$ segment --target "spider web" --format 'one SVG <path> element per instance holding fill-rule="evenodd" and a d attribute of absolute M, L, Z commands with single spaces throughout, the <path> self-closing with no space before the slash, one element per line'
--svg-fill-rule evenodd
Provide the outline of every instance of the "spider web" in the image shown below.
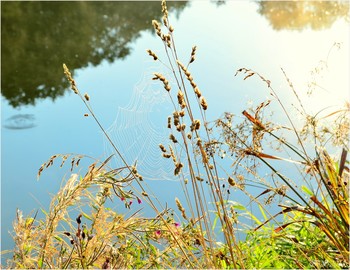
<path fill-rule="evenodd" d="M 168 143 L 169 131 L 167 128 L 167 117 L 172 110 L 171 102 L 167 93 L 164 89 L 159 81 L 152 81 L 153 73 L 156 69 L 152 68 L 151 70 L 144 72 L 141 79 L 134 87 L 131 99 L 127 105 L 123 107 L 119 106 L 117 110 L 117 115 L 115 120 L 110 127 L 106 130 L 109 135 L 129 165 L 134 165 L 137 161 L 137 169 L 144 179 L 151 180 L 174 180 L 173 172 L 174 166 L 171 159 L 166 159 L 162 156 L 158 145 L 161 143 L 165 145 Z M 115 152 L 108 141 L 104 139 L 105 153 L 110 154 Z M 117 166 L 124 166 L 119 157 L 116 157 Z"/>

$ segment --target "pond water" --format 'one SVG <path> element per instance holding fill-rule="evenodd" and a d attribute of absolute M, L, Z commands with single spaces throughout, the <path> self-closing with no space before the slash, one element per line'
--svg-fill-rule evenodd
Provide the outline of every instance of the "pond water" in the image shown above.
<path fill-rule="evenodd" d="M 159 201 L 166 202 L 177 187 L 172 176 L 173 167 L 161 158 L 157 145 L 168 138 L 166 127 L 167 116 L 171 114 L 172 107 L 160 84 L 151 80 L 153 72 L 162 72 L 170 78 L 170 72 L 147 56 L 146 50 L 151 49 L 164 57 L 162 44 L 153 32 L 151 20 L 161 18 L 159 2 L 3 2 L 1 10 L 2 65 L 1 138 L 2 155 L 1 162 L 1 240 L 2 250 L 10 249 L 13 245 L 9 233 L 18 207 L 26 214 L 41 207 L 47 209 L 51 194 L 57 192 L 63 178 L 70 176 L 68 167 L 53 166 L 45 171 L 37 182 L 38 168 L 54 154 L 76 153 L 102 159 L 113 151 L 91 117 L 84 117 L 86 109 L 76 95 L 69 90 L 62 71 L 62 62 L 72 70 L 80 91 L 89 93 L 94 110 L 101 123 L 108 131 L 129 162 L 137 160 L 140 171 L 159 196 Z M 250 104 L 256 105 L 270 97 L 265 87 L 257 78 L 244 81 L 242 77 L 234 77 L 236 70 L 242 67 L 256 70 L 270 80 L 282 98 L 291 102 L 295 102 L 281 70 L 285 70 L 309 110 L 315 112 L 326 106 L 343 104 L 348 99 L 349 81 L 349 25 L 348 20 L 349 6 L 348 2 L 316 2 L 312 1 L 280 2 L 225 1 L 221 2 L 195 1 L 191 2 L 169 2 L 170 18 L 175 29 L 174 33 L 180 58 L 188 61 L 192 46 L 197 45 L 197 57 L 191 68 L 191 72 L 209 103 L 207 118 L 213 121 L 227 111 L 238 114 Z M 310 100 L 306 96 L 315 75 L 319 86 L 315 88 L 316 95 Z M 311 72 L 321 64 L 325 70 L 318 74 Z M 91 160 L 87 160 L 81 164 L 87 166 Z M 284 118 L 277 114 L 277 119 Z"/>

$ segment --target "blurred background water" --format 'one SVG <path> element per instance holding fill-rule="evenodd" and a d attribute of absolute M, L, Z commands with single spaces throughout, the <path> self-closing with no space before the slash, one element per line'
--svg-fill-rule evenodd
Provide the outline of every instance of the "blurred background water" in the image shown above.
<path fill-rule="evenodd" d="M 40 166 L 54 154 L 63 153 L 84 154 L 101 160 L 112 152 L 92 118 L 83 116 L 86 111 L 81 101 L 70 90 L 62 72 L 62 63 L 66 63 L 71 70 L 81 92 L 88 92 L 95 112 L 129 162 L 137 160 L 141 172 L 163 202 L 174 199 L 172 195 L 178 188 L 171 175 L 173 168 L 161 158 L 157 145 L 165 141 L 168 135 L 165 129 L 167 116 L 173 111 L 160 84 L 151 80 L 153 71 L 171 74 L 147 55 L 146 48 L 162 54 L 163 48 L 152 28 L 151 19 L 161 19 L 160 2 L 1 2 L 1 9 L 1 247 L 2 251 L 14 247 L 9 234 L 18 207 L 26 214 L 41 207 L 47 209 L 51 194 L 55 194 L 61 185 L 62 179 L 70 174 L 68 166 L 61 169 L 56 165 L 44 171 L 38 182 L 37 173 Z M 283 99 L 293 102 L 293 96 L 281 71 L 281 67 L 286 71 L 307 108 L 316 112 L 326 106 L 341 104 L 348 100 L 349 80 L 349 3 L 332 1 L 261 2 L 257 1 L 206 1 L 180 2 L 170 1 L 168 5 L 179 54 L 185 60 L 189 59 L 192 46 L 197 45 L 197 57 L 191 68 L 191 72 L 209 103 L 208 119 L 214 120 L 227 111 L 238 114 L 250 104 L 258 105 L 270 95 L 257 78 L 245 81 L 233 75 L 238 68 L 245 67 L 258 71 L 271 81 Z M 323 65 L 325 72 L 319 74 L 311 72 L 323 61 L 327 61 L 327 66 Z M 310 100 L 306 97 L 311 86 L 317 94 Z M 87 166 L 92 160 L 84 160 L 81 165 Z M 316 76 L 318 87 L 312 84 Z"/>

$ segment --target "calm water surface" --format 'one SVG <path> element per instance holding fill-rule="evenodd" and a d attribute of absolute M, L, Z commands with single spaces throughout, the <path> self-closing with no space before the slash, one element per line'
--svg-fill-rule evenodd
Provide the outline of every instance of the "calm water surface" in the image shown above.
<path fill-rule="evenodd" d="M 26 214 L 41 207 L 47 209 L 51 194 L 57 192 L 63 178 L 69 176 L 69 166 L 59 169 L 58 165 L 45 170 L 41 178 L 37 181 L 38 168 L 52 155 L 60 153 L 76 153 L 102 159 L 112 152 L 92 118 L 82 116 L 87 112 L 81 101 L 68 88 L 62 72 L 62 62 L 72 69 L 80 91 L 89 93 L 93 107 L 102 124 L 109 132 L 130 163 L 137 159 L 141 172 L 159 195 L 159 201 L 174 204 L 172 195 L 178 187 L 174 181 L 158 181 L 163 179 L 172 180 L 172 166 L 161 159 L 157 145 L 166 141 L 168 135 L 165 129 L 167 117 L 173 110 L 161 86 L 151 80 L 153 72 L 170 73 L 165 68 L 153 61 L 146 53 L 146 49 L 151 49 L 164 57 L 162 45 L 153 32 L 150 21 L 155 18 L 161 19 L 160 4 L 156 2 L 3 2 L 1 32 L 2 43 L 1 118 L 2 123 L 1 136 L 2 151 L 1 166 L 1 240 L 2 250 L 11 248 L 13 244 L 8 233 L 18 207 Z M 281 67 L 285 70 L 310 111 L 316 111 L 328 105 L 341 104 L 348 99 L 349 79 L 349 25 L 346 17 L 349 11 L 348 4 L 335 5 L 336 2 L 270 2 L 230 1 L 221 4 L 205 1 L 169 3 L 178 51 L 184 61 L 188 60 L 192 45 L 197 45 L 197 58 L 190 70 L 209 103 L 208 119 L 213 120 L 227 111 L 239 114 L 250 104 L 257 105 L 270 96 L 263 85 L 256 77 L 246 81 L 233 76 L 238 67 L 246 67 L 258 71 L 270 80 L 281 96 L 287 101 L 295 102 L 281 71 Z M 312 79 L 311 71 L 318 66 L 321 60 L 327 60 L 327 69 L 317 78 L 316 97 L 307 100 L 308 84 Z M 91 161 L 86 160 L 81 164 L 87 166 Z M 340 44 L 339 49 L 333 47 L 334 43 Z M 115 206 L 122 211 L 123 204 Z M 283 116 L 276 115 L 277 119 L 283 120 Z"/>

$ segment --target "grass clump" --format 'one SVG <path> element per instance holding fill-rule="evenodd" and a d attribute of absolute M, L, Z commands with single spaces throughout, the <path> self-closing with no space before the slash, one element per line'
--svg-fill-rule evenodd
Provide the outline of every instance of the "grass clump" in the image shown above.
<path fill-rule="evenodd" d="M 163 22 L 151 21 L 157 34 L 164 46 L 165 55 L 161 57 L 150 49 L 146 51 L 154 60 L 164 64 L 171 72 L 171 79 L 158 72 L 154 73 L 153 80 L 158 80 L 168 95 L 174 108 L 166 117 L 170 141 L 159 144 L 160 154 L 174 163 L 174 178 L 178 178 L 184 193 L 185 201 L 180 201 L 174 193 L 174 199 L 177 209 L 170 209 L 159 201 L 137 170 L 136 165 L 128 164 L 121 153 L 105 131 L 91 107 L 89 95 L 80 92 L 66 64 L 64 70 L 73 91 L 79 96 L 115 150 L 115 154 L 124 164 L 123 168 L 112 169 L 108 167 L 109 158 L 101 163 L 93 163 L 84 176 L 72 175 L 54 198 L 43 220 L 37 220 L 36 216 L 24 218 L 19 211 L 14 226 L 15 251 L 9 266 L 19 268 L 253 268 L 349 268 L 349 220 L 348 159 L 349 105 L 329 112 L 323 111 L 313 116 L 308 114 L 287 75 L 282 71 L 299 104 L 297 109 L 306 124 L 298 128 L 289 110 L 279 97 L 271 82 L 258 73 L 246 68 L 240 68 L 235 75 L 244 74 L 244 80 L 257 76 L 267 87 L 273 99 L 259 103 L 258 107 L 244 110 L 241 118 L 227 112 L 219 119 L 210 122 L 205 115 L 210 105 L 194 79 L 190 66 L 195 64 L 197 46 L 193 47 L 186 63 L 179 59 L 174 39 L 174 28 L 169 20 L 166 3 L 162 1 Z M 278 124 L 264 117 L 272 104 L 278 105 L 287 120 L 286 124 Z M 150 218 L 143 217 L 131 206 L 135 201 L 147 203 L 156 215 Z M 123 215 L 106 206 L 106 201 L 116 199 L 123 201 L 128 213 Z M 249 209 L 230 197 L 237 198 L 237 194 L 244 194 L 252 207 L 259 209 L 264 222 Z M 52 165 L 56 155 L 41 167 L 39 174 L 47 167 Z M 232 166 L 228 169 L 221 163 L 221 159 L 230 159 Z M 334 158 L 329 154 L 340 150 L 340 158 Z M 290 176 L 283 172 L 283 168 L 294 169 Z M 260 174 L 262 168 L 271 172 L 268 176 Z M 332 121 L 333 127 L 322 125 L 328 121 Z M 271 212 L 270 204 L 277 204 Z"/>

